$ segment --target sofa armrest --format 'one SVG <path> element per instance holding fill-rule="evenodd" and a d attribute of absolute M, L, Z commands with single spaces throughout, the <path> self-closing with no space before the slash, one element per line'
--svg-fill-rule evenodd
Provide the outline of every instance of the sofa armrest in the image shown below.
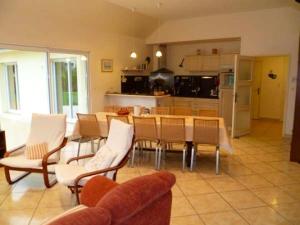
<path fill-rule="evenodd" d="M 89 207 L 94 207 L 103 196 L 118 185 L 119 184 L 115 182 L 110 179 L 109 179 L 104 176 L 99 175 L 92 178 L 85 184 L 81 191 L 80 202 L 85 205 Z"/>

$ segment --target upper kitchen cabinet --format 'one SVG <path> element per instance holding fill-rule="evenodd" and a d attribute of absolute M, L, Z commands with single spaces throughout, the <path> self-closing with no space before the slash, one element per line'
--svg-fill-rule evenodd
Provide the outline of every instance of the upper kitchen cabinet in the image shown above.
<path fill-rule="evenodd" d="M 189 55 L 191 56 L 186 56 L 186 70 L 191 72 L 208 71 L 219 71 L 220 67 L 220 56 L 218 55 L 207 55 L 203 56 L 199 55 Z"/>
<path fill-rule="evenodd" d="M 224 54 L 220 55 L 220 69 L 223 70 L 233 69 L 235 65 L 235 55 L 237 54 Z"/>
<path fill-rule="evenodd" d="M 186 56 L 186 70 L 189 71 L 202 71 L 202 56 L 200 55 L 189 55 L 191 56 Z"/>
<path fill-rule="evenodd" d="M 220 65 L 220 56 L 218 55 L 208 55 L 206 56 L 202 56 L 202 71 L 219 71 Z"/>

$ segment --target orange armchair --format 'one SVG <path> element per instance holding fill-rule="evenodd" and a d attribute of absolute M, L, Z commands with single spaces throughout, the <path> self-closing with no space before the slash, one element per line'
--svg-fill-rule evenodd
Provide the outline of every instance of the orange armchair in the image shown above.
<path fill-rule="evenodd" d="M 95 177 L 89 180 L 82 190 L 81 197 L 81 203 L 86 206 L 73 213 L 66 214 L 47 224 L 50 225 L 105 225 L 169 225 L 170 221 L 172 197 L 171 189 L 175 182 L 175 177 L 173 174 L 166 172 L 157 173 L 136 178 L 122 184 L 118 184 L 102 176 Z"/>

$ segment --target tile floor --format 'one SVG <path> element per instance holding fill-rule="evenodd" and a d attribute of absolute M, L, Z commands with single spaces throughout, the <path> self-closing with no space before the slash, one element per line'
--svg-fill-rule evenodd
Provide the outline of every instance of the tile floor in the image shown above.
<path fill-rule="evenodd" d="M 177 176 L 177 182 L 173 189 L 173 199 L 171 225 L 178 225 L 258 225 L 300 225 L 300 164 L 289 162 L 289 140 L 281 139 L 281 124 L 271 121 L 254 121 L 253 134 L 231 141 L 236 151 L 232 156 L 222 152 L 222 167 L 220 176 L 214 175 L 214 156 L 212 151 L 201 152 L 194 172 L 181 172 L 181 155 L 173 154 L 168 154 L 164 168 Z M 50 189 L 45 189 L 40 175 L 31 175 L 11 187 L 6 184 L 2 167 L 0 170 L 0 225 L 12 224 L 16 225 L 39 224 L 43 221 L 68 209 L 75 205 L 74 197 L 65 186 L 57 185 Z M 132 178 L 153 172 L 153 155 L 146 153 L 143 159 L 138 162 L 134 168 L 127 167 L 122 169 L 118 177 L 118 182 L 123 182 Z M 69 150 L 63 152 L 66 158 L 75 153 Z"/>

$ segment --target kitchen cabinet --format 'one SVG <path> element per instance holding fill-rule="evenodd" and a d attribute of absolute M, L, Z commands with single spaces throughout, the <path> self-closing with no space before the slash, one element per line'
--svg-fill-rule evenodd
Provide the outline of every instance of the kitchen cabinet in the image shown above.
<path fill-rule="evenodd" d="M 231 69 L 235 68 L 234 67 L 235 61 L 235 55 L 237 54 L 224 54 L 220 55 L 220 69 L 226 70 Z"/>
<path fill-rule="evenodd" d="M 187 71 L 201 71 L 202 69 L 202 56 L 200 55 L 193 55 L 189 56 L 186 56 L 186 67 Z"/>
<path fill-rule="evenodd" d="M 168 105 L 170 106 L 177 107 L 185 107 L 192 108 L 193 112 L 193 115 L 197 116 L 197 112 L 199 109 L 210 110 L 216 110 L 219 115 L 219 99 L 214 99 L 198 98 L 194 98 L 176 97 L 172 97 L 172 105 Z"/>
<path fill-rule="evenodd" d="M 229 88 L 231 89 L 221 89 L 220 92 L 220 117 L 221 115 L 224 119 L 225 123 L 229 130 L 231 130 L 232 123 L 233 105 L 233 89 Z"/>
<path fill-rule="evenodd" d="M 203 71 L 207 72 L 212 71 L 219 71 L 220 65 L 220 56 L 218 55 L 207 55 L 203 56 L 199 55 L 192 55 L 190 56 L 186 56 L 186 67 L 187 71 L 194 72 Z"/>
<path fill-rule="evenodd" d="M 202 71 L 219 71 L 220 67 L 220 56 L 218 55 L 209 55 L 207 56 L 202 56 Z"/>

